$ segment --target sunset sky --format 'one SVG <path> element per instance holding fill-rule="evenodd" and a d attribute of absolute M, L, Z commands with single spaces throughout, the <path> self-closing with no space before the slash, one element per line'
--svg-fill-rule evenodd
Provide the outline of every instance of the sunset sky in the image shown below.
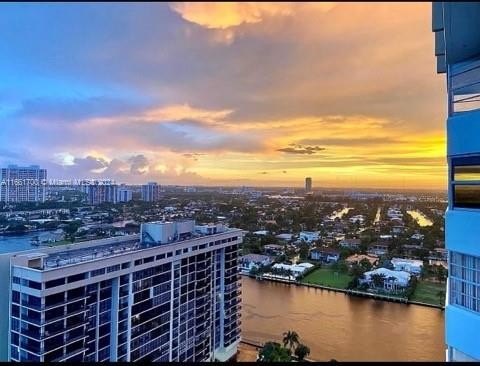
<path fill-rule="evenodd" d="M 446 179 L 445 156 L 445 80 L 435 72 L 434 36 L 431 30 L 431 3 L 264 3 L 20 4 L 0 4 L 0 164 L 38 164 L 48 169 L 49 178 L 108 178 L 127 183 L 140 183 L 155 180 L 161 184 L 291 186 L 302 186 L 306 176 L 312 176 L 314 187 L 444 188 Z"/>

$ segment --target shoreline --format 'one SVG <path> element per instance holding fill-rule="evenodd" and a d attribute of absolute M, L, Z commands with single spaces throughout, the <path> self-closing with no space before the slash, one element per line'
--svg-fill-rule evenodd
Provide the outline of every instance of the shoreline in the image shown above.
<path fill-rule="evenodd" d="M 409 300 L 407 298 L 403 298 L 380 294 L 376 294 L 355 290 L 344 289 L 315 284 L 306 283 L 297 281 L 271 277 L 265 278 L 261 277 L 261 281 L 267 280 L 266 281 L 278 282 L 291 285 L 301 286 L 318 289 L 336 292 L 343 293 L 350 296 L 354 296 L 367 298 L 384 301 L 402 303 L 408 305 L 415 305 L 427 307 L 434 308 L 444 311 L 444 306 Z M 254 276 L 249 274 L 241 273 L 242 275 L 259 280 L 258 276 Z"/>

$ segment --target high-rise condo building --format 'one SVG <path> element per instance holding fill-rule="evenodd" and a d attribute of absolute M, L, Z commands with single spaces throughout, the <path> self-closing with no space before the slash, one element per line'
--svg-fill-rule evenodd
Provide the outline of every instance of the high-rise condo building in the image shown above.
<path fill-rule="evenodd" d="M 160 196 L 160 186 L 155 182 L 148 182 L 147 184 L 143 185 L 142 184 L 141 199 L 144 201 L 150 202 L 154 202 L 158 200 Z"/>
<path fill-rule="evenodd" d="M 118 203 L 118 186 L 115 184 L 106 183 L 102 182 L 85 182 L 80 185 L 82 192 L 86 194 L 86 202 L 92 205 L 96 205 L 108 202 L 109 203 Z"/>
<path fill-rule="evenodd" d="M 311 177 L 307 177 L 305 180 L 305 187 L 306 193 L 310 193 L 312 190 L 312 179 Z"/>
<path fill-rule="evenodd" d="M 117 202 L 127 202 L 132 200 L 133 191 L 125 186 L 126 185 L 120 185 L 117 190 Z"/>
<path fill-rule="evenodd" d="M 38 165 L 33 165 L 26 167 L 20 167 L 16 165 L 10 165 L 6 168 L 2 168 L 0 172 L 0 202 L 44 202 L 46 198 L 46 185 L 47 173 L 46 169 L 41 169 Z"/>
<path fill-rule="evenodd" d="M 0 318 L 0 359 L 12 361 L 95 361 L 99 362 L 112 361 L 226 361 L 235 355 L 240 338 L 240 287 L 237 258 L 244 231 L 217 225 L 196 226 L 193 220 L 174 222 L 155 222 L 142 225 L 140 234 L 97 240 L 73 245 L 69 248 L 47 248 L 0 255 L 0 273 L 4 276 L 0 286 L 3 295 L 0 299 L 0 309 L 4 315 Z"/>
<path fill-rule="evenodd" d="M 446 359 L 450 361 L 480 361 L 479 331 L 480 327 L 480 31 L 480 2 L 433 2 L 432 27 L 435 34 L 435 54 L 437 58 L 437 73 L 446 73 L 447 87 L 447 156 L 449 171 L 449 183 L 448 188 L 449 200 L 445 218 L 446 247 L 448 251 L 449 273 L 447 284 L 445 319 L 445 331 L 447 348 Z"/>

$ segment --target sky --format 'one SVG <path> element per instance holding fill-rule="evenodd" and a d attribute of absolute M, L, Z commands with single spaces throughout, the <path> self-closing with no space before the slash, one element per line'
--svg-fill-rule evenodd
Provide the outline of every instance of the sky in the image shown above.
<path fill-rule="evenodd" d="M 444 189 L 446 184 L 445 129 L 445 78 L 436 74 L 430 3 L 246 3 L 0 3 L 0 164 L 37 165 L 47 168 L 49 178 L 67 179 L 102 178 L 133 184 L 156 181 L 162 184 L 202 185 L 303 186 L 305 177 L 312 177 L 314 187 L 401 188 Z"/>

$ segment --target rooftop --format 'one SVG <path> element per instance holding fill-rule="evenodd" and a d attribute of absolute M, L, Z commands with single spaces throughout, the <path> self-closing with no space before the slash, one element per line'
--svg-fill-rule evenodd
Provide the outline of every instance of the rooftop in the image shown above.
<path fill-rule="evenodd" d="M 162 243 L 142 242 L 139 234 L 135 234 L 90 241 L 53 248 L 47 248 L 39 253 L 38 251 L 32 252 L 18 253 L 18 257 L 24 258 L 28 260 L 34 257 L 44 257 L 43 265 L 43 269 L 50 269 L 106 258 L 131 252 L 139 251 L 159 246 L 168 246 L 177 244 L 182 242 L 207 236 L 213 236 L 232 231 L 237 231 L 241 229 L 227 228 L 225 227 L 223 231 L 212 234 L 195 231 L 187 238 L 180 237 L 167 243 Z M 75 247 L 71 249 L 68 248 L 73 246 Z"/>

